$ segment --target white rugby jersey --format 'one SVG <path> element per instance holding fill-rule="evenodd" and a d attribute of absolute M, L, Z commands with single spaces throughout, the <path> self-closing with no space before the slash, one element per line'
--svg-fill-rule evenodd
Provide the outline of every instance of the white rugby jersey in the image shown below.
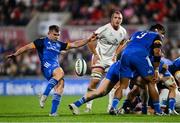
<path fill-rule="evenodd" d="M 100 57 L 101 60 L 112 60 L 114 52 L 115 52 L 118 46 L 122 40 L 127 38 L 127 33 L 125 29 L 121 25 L 118 30 L 116 30 L 112 27 L 111 23 L 109 23 L 99 28 L 94 32 L 98 34 L 99 38 L 97 41 L 96 51 Z"/>

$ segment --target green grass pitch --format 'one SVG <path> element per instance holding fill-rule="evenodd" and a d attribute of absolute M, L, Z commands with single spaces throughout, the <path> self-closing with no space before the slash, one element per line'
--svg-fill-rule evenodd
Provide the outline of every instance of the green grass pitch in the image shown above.
<path fill-rule="evenodd" d="M 85 108 L 84 105 L 80 108 L 81 114 L 77 116 L 72 115 L 69 109 L 68 108 L 68 104 L 80 98 L 80 96 L 63 96 L 61 102 L 60 108 L 58 110 L 58 114 L 60 114 L 56 117 L 50 117 L 48 116 L 51 104 L 51 97 L 48 98 L 48 100 L 44 109 L 41 109 L 38 104 L 38 97 L 36 96 L 0 96 L 0 122 L 180 122 L 180 116 L 156 116 L 150 115 L 152 116 L 142 115 L 135 115 L 129 114 L 117 116 L 112 116 L 107 113 L 106 114 L 106 110 L 108 99 L 107 97 L 100 98 L 95 100 L 94 103 L 92 112 L 88 114 L 83 112 L 84 108 Z"/>

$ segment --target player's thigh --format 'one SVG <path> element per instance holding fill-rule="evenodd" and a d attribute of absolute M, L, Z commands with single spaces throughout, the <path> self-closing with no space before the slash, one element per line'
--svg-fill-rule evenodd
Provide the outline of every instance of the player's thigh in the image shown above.
<path fill-rule="evenodd" d="M 110 90 L 114 87 L 115 83 L 113 83 L 108 79 L 104 78 L 97 89 L 97 92 L 102 94 L 103 92 L 104 95 L 110 92 Z"/>
<path fill-rule="evenodd" d="M 176 107 L 175 105 L 176 108 L 176 112 L 177 110 L 180 114 L 180 93 L 177 89 L 176 95 L 176 99 L 175 97 L 176 101 Z"/>
<path fill-rule="evenodd" d="M 165 105 L 166 105 L 168 99 L 169 91 L 169 90 L 165 88 L 166 89 L 161 89 L 159 96 L 159 98 L 160 104 L 164 106 Z"/>
<path fill-rule="evenodd" d="M 176 86 L 176 82 L 173 76 L 165 76 L 167 77 L 163 77 L 163 81 L 165 86 L 171 90 L 172 90 L 176 89 L 177 85 Z"/>
<path fill-rule="evenodd" d="M 131 60 L 131 63 L 135 68 L 139 75 L 143 77 L 144 78 L 148 76 L 153 76 L 154 74 L 154 69 L 149 57 L 143 56 L 140 57 L 136 56 Z"/>
<path fill-rule="evenodd" d="M 112 64 L 109 69 L 106 75 L 106 79 L 110 80 L 111 83 L 115 83 L 116 84 L 120 79 L 120 72 L 119 68 L 120 70 L 120 65 L 119 64 L 121 63 L 117 62 L 113 64 Z"/>
<path fill-rule="evenodd" d="M 92 88 L 92 89 L 96 88 L 102 78 L 104 73 L 104 69 L 100 67 L 94 67 L 96 68 L 92 68 L 91 77 L 90 84 L 89 82 L 89 87 L 87 88 Z"/>
<path fill-rule="evenodd" d="M 178 86 L 180 87 L 180 70 L 178 71 L 176 71 L 174 75 L 174 76 L 177 81 Z"/>
<path fill-rule="evenodd" d="M 120 74 L 121 78 L 132 78 L 133 76 L 133 72 L 131 67 L 132 67 L 130 63 L 131 57 L 127 55 L 127 57 L 124 53 L 121 58 L 120 69 Z"/>

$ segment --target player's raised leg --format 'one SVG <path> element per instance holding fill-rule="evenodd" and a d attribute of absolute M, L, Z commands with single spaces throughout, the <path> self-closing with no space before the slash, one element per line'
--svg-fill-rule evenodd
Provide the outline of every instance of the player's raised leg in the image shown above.
<path fill-rule="evenodd" d="M 97 89 L 93 91 L 89 92 L 86 93 L 85 96 L 84 96 L 78 100 L 73 103 L 69 105 L 70 110 L 72 110 L 72 113 L 75 114 L 79 114 L 79 110 L 78 108 L 85 103 L 96 98 L 104 96 L 109 93 L 109 92 L 113 87 L 115 84 L 110 82 L 110 80 L 109 80 L 105 78 L 106 79 L 103 79 L 101 83 Z"/>
<path fill-rule="evenodd" d="M 45 100 L 46 101 L 48 96 L 50 92 L 54 87 L 55 86 L 56 86 L 61 78 L 63 78 L 64 74 L 63 70 L 61 69 L 63 68 L 57 67 L 59 68 L 55 68 L 52 74 L 52 78 L 50 79 L 48 84 L 45 89 L 45 90 L 40 98 L 39 103 L 41 108 L 43 108 L 45 104 Z"/>
<path fill-rule="evenodd" d="M 51 111 L 49 115 L 52 116 L 57 116 L 57 113 L 58 107 L 60 104 L 63 91 L 64 87 L 64 79 L 61 79 L 58 84 L 54 87 L 54 92 L 52 100 L 52 104 Z"/>

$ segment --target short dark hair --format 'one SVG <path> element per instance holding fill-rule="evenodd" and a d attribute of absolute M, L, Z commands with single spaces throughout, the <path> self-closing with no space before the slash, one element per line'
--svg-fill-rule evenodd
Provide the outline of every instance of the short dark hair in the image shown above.
<path fill-rule="evenodd" d="M 59 26 L 55 25 L 51 25 L 50 27 L 49 25 L 49 31 L 52 31 L 59 32 L 60 30 Z"/>
<path fill-rule="evenodd" d="M 158 23 L 156 24 L 150 25 L 152 26 L 148 29 L 151 31 L 155 31 L 155 29 L 160 30 L 164 35 L 166 31 L 165 32 L 165 27 L 162 25 Z"/>
<path fill-rule="evenodd" d="M 122 13 L 118 10 L 113 10 L 111 15 L 111 19 L 114 15 L 115 14 L 120 14 Z"/>

